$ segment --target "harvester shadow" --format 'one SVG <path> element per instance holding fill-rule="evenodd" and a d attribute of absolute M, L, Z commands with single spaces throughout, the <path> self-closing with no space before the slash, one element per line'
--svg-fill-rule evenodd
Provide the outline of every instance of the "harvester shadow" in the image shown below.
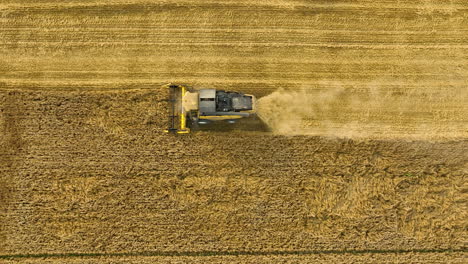
<path fill-rule="evenodd" d="M 243 118 L 235 121 L 235 123 L 231 123 L 224 121 L 218 121 L 212 122 L 205 124 L 189 124 L 192 132 L 202 131 L 229 132 L 238 131 L 261 132 L 271 132 L 271 130 L 266 123 L 261 120 L 258 116 L 252 116 L 247 118 Z"/>

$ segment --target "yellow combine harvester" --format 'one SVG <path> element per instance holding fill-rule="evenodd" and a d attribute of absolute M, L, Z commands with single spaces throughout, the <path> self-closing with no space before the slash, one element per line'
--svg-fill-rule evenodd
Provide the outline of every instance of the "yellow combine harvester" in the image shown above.
<path fill-rule="evenodd" d="M 196 90 L 183 85 L 169 84 L 171 109 L 169 129 L 165 131 L 181 134 L 190 132 L 191 128 L 195 128 L 201 125 L 223 121 L 229 123 L 234 123 L 238 119 L 248 117 L 255 114 L 255 97 L 252 95 L 213 89 L 202 89 Z"/>

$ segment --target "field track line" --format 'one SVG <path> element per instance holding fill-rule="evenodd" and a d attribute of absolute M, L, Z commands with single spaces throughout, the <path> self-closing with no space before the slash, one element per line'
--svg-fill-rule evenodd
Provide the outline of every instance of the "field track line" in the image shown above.
<path fill-rule="evenodd" d="M 113 4 L 105 3 L 104 4 L 92 1 L 88 2 L 64 3 L 59 4 L 51 3 L 31 3 L 15 4 L 11 3 L 5 4 L 0 4 L 0 9 L 35 9 L 39 10 L 56 9 L 92 8 L 138 6 L 174 7 L 205 7 L 252 8 L 252 7 L 259 8 L 293 9 L 306 8 L 336 8 L 365 9 L 374 8 L 396 10 L 400 9 L 419 10 L 423 8 L 430 8 L 436 10 L 445 10 L 450 11 L 460 9 L 465 9 L 465 5 L 458 3 L 453 3 L 449 6 L 430 4 L 423 5 L 416 3 L 399 3 L 397 7 L 393 4 L 379 3 L 380 4 L 364 3 L 359 4 L 353 3 L 335 3 L 331 4 L 315 3 L 288 3 L 260 1 L 254 2 L 247 0 L 228 1 L 225 3 L 219 3 L 219 1 L 209 0 L 205 0 L 203 4 L 192 0 L 171 0 L 163 2 L 155 3 L 143 0 L 137 1 L 134 4 L 116 0 Z"/>
<path fill-rule="evenodd" d="M 468 252 L 468 248 L 451 249 L 447 248 L 448 249 L 378 249 L 356 250 L 320 250 L 298 251 L 153 251 L 131 252 L 125 252 L 107 253 L 103 252 L 91 253 L 50 253 L 28 254 L 14 254 L 0 255 L 0 259 L 13 259 L 36 258 L 72 258 L 95 257 L 122 257 L 145 256 L 154 256 L 171 257 L 184 256 L 188 257 L 219 256 L 256 256 L 279 255 L 304 255 L 327 254 L 379 254 L 393 254 L 416 253 L 445 253 Z"/>
<path fill-rule="evenodd" d="M 434 45 L 405 43 L 395 44 L 374 44 L 370 43 L 356 44 L 317 43 L 304 43 L 270 42 L 260 43 L 262 42 L 238 42 L 234 43 L 224 42 L 192 42 L 188 43 L 178 42 L 167 43 L 157 42 L 139 42 L 117 41 L 108 42 L 100 41 L 89 41 L 81 43 L 76 42 L 82 47 L 87 46 L 111 46 L 115 45 L 132 46 L 191 46 L 213 46 L 256 47 L 307 47 L 330 48 L 348 48 L 371 49 L 396 49 L 403 48 L 426 49 L 468 49 L 468 45 L 462 44 L 432 44 Z M 0 43 L 0 46 L 29 44 L 30 45 L 37 45 L 38 41 L 18 41 L 14 43 Z M 43 43 L 47 43 L 51 46 L 53 45 L 66 46 L 61 41 L 48 41 Z"/>

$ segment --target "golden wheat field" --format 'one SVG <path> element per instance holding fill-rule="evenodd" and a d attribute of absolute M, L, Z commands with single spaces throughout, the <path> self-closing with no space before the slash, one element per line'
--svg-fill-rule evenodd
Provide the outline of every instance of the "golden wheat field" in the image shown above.
<path fill-rule="evenodd" d="M 126 0 L 102 1 L 4 0 L 0 2 L 0 263 L 465 263 L 468 256 L 468 185 L 468 3 L 464 0 L 437 1 L 362 0 L 272 1 L 222 0 Z M 167 83 L 240 91 L 258 96 L 259 115 L 269 130 L 198 131 L 187 135 L 166 134 L 169 111 Z"/>

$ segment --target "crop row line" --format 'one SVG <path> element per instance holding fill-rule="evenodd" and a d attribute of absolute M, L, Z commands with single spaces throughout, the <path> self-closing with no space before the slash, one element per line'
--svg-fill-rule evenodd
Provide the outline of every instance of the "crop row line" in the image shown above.
<path fill-rule="evenodd" d="M 27 254 L 12 254 L 0 255 L 0 259 L 36 258 L 73 258 L 96 257 L 122 257 L 145 256 L 178 257 L 176 256 L 189 257 L 218 256 L 257 256 L 280 255 L 304 255 L 327 254 L 353 254 L 357 255 L 364 254 L 393 254 L 416 253 L 445 253 L 468 252 L 468 248 L 458 248 L 454 249 L 446 248 L 444 249 L 375 249 L 353 250 L 346 249 L 342 250 L 324 250 L 282 251 L 152 251 L 130 252 L 104 252 L 82 253 L 73 252 L 69 253 L 49 253 Z"/>

